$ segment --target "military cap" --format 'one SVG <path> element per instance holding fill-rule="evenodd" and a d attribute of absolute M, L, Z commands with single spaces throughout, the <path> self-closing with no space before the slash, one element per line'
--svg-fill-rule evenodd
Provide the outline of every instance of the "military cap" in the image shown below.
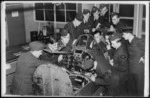
<path fill-rule="evenodd" d="M 66 36 L 68 33 L 69 32 L 65 29 L 63 29 L 60 34 L 62 35 L 60 36 Z"/>
<path fill-rule="evenodd" d="M 122 28 L 122 33 L 132 33 L 133 32 L 133 28 L 131 27 L 125 27 L 127 28 Z"/>
<path fill-rule="evenodd" d="M 110 41 L 112 41 L 116 39 L 121 39 L 122 35 L 119 33 L 114 33 L 114 34 L 110 36 Z"/>
<path fill-rule="evenodd" d="M 83 15 L 78 13 L 76 15 L 76 19 L 79 21 L 83 21 Z"/>
<path fill-rule="evenodd" d="M 89 11 L 91 10 L 85 9 L 83 10 L 83 14 L 87 14 L 91 12 Z"/>
<path fill-rule="evenodd" d="M 108 5 L 106 4 L 100 4 L 100 9 L 103 9 L 105 6 L 107 9 Z"/>
<path fill-rule="evenodd" d="M 34 42 L 30 42 L 29 45 L 31 51 L 35 51 L 38 50 L 36 51 L 41 50 L 45 48 L 46 48 L 46 46 L 43 42 L 39 41 L 32 41 Z"/>
<path fill-rule="evenodd" d="M 111 15 L 111 17 L 114 17 L 116 14 L 119 18 L 119 13 L 115 12 L 112 12 Z"/>
<path fill-rule="evenodd" d="M 96 13 L 94 12 L 99 11 L 99 9 L 95 6 L 93 6 L 91 13 Z"/>

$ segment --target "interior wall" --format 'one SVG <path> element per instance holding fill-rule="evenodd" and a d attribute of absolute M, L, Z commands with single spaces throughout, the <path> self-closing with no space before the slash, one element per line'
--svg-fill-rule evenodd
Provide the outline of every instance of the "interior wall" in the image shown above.
<path fill-rule="evenodd" d="M 25 3 L 24 6 L 24 14 L 25 18 L 24 16 L 25 20 L 25 26 L 26 38 L 26 42 L 30 42 L 31 41 L 30 38 L 30 32 L 33 31 L 38 31 L 38 23 L 34 21 L 34 12 L 33 3 Z"/>

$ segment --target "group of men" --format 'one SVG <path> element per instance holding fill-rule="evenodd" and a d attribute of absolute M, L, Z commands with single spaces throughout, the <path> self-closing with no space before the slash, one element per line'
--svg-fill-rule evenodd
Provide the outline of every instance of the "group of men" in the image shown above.
<path fill-rule="evenodd" d="M 143 40 L 140 39 L 133 35 L 133 31 L 132 28 L 128 28 L 127 25 L 124 24 L 120 22 L 119 14 L 115 12 L 114 12 L 110 15 L 111 17 L 112 22 L 109 22 L 109 18 L 107 5 L 102 5 L 100 9 L 95 6 L 93 6 L 91 13 L 90 10 L 86 9 L 83 10 L 82 14 L 77 13 L 77 14 L 74 20 L 66 24 L 61 32 L 61 38 L 57 43 L 55 49 L 53 44 L 53 49 L 51 48 L 52 51 L 69 51 L 72 49 L 72 45 L 75 43 L 79 36 L 85 33 L 90 34 L 94 37 L 96 42 L 100 47 L 95 47 L 100 49 L 103 53 L 108 53 L 108 64 L 112 65 L 111 70 L 112 74 L 115 74 L 113 78 L 115 79 L 109 83 L 110 87 L 110 96 L 125 96 L 123 95 L 143 96 L 144 94 L 144 55 L 145 49 Z M 46 61 L 51 61 L 53 60 L 48 60 L 50 58 L 46 57 L 46 59 L 42 54 L 42 49 L 46 48 L 50 48 L 51 44 L 46 45 L 43 43 L 36 41 L 35 42 L 31 42 L 29 45 L 31 49 L 28 53 L 24 53 L 18 58 L 16 71 L 15 74 L 12 84 L 12 94 L 27 95 L 33 94 L 32 89 L 32 81 L 31 77 L 32 77 L 34 72 L 38 66 Z M 52 58 L 56 61 L 52 62 L 47 62 L 49 63 L 53 63 L 62 61 L 63 55 L 59 55 L 56 59 Z M 91 77 L 92 82 L 101 82 L 96 80 L 96 77 Z M 44 61 L 38 59 L 41 55 L 44 57 L 41 57 Z M 106 80 L 106 82 L 108 77 L 102 77 Z M 95 70 L 98 66 L 94 66 Z M 108 33 L 113 32 L 112 35 Z"/>

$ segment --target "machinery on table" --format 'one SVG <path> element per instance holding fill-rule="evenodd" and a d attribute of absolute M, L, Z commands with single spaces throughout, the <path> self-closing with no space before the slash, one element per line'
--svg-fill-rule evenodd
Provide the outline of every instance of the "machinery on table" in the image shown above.
<path fill-rule="evenodd" d="M 92 49 L 94 48 L 91 47 L 91 43 L 94 39 L 92 35 L 88 34 L 83 34 L 85 35 L 81 35 L 73 47 L 72 51 L 70 52 L 58 51 L 60 52 L 53 52 L 53 54 L 59 54 L 63 55 L 63 59 L 58 65 L 52 64 L 48 64 L 40 65 L 35 72 L 33 80 L 35 81 L 34 87 L 35 93 L 35 94 L 39 95 L 56 96 L 73 96 L 78 95 L 79 92 L 87 85 L 91 82 L 90 77 L 92 75 L 96 75 L 94 70 L 90 70 L 93 68 L 94 62 L 95 61 L 93 56 L 98 52 Z M 48 50 L 44 50 L 46 51 L 50 53 L 52 53 Z M 38 79 L 42 80 L 42 82 L 37 82 L 39 81 Z M 93 55 L 93 51 L 94 51 L 95 54 Z M 48 86 L 45 86 L 46 85 Z"/>

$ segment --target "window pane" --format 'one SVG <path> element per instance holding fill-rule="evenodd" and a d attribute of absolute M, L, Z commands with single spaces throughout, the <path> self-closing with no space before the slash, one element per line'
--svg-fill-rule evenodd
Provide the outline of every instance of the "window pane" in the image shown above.
<path fill-rule="evenodd" d="M 35 9 L 43 9 L 43 3 L 35 3 Z"/>
<path fill-rule="evenodd" d="M 44 15 L 43 10 L 35 10 L 36 18 L 36 20 L 44 20 Z"/>
<path fill-rule="evenodd" d="M 66 3 L 66 9 L 69 10 L 76 10 L 76 4 L 74 3 Z"/>
<path fill-rule="evenodd" d="M 65 12 L 63 11 L 56 11 L 56 21 L 66 22 L 65 21 Z"/>
<path fill-rule="evenodd" d="M 113 4 L 110 4 L 110 8 L 109 9 L 111 14 L 113 11 Z"/>
<path fill-rule="evenodd" d="M 66 15 L 67 21 L 66 19 L 67 23 L 69 20 L 69 22 L 73 20 L 74 19 L 76 15 L 76 11 L 66 11 Z"/>
<path fill-rule="evenodd" d="M 143 5 L 143 18 L 145 18 L 146 14 L 146 7 L 147 6 Z"/>
<path fill-rule="evenodd" d="M 45 10 L 46 21 L 54 21 L 54 11 L 52 10 Z"/>
<path fill-rule="evenodd" d="M 50 3 L 45 3 L 44 5 L 46 10 L 47 9 L 52 9 L 53 11 L 54 7 L 54 4 Z"/>
<path fill-rule="evenodd" d="M 120 19 L 120 21 L 130 27 L 133 27 L 133 19 Z"/>
<path fill-rule="evenodd" d="M 142 20 L 142 32 L 145 32 L 145 20 Z"/>
<path fill-rule="evenodd" d="M 142 39 L 145 39 L 145 34 L 142 34 Z"/>
<path fill-rule="evenodd" d="M 122 5 L 121 3 L 119 10 L 119 12 L 120 16 L 125 17 L 134 17 L 134 5 Z"/>
<path fill-rule="evenodd" d="M 63 10 L 64 10 L 64 4 L 61 4 L 56 6 L 56 11 Z"/>

